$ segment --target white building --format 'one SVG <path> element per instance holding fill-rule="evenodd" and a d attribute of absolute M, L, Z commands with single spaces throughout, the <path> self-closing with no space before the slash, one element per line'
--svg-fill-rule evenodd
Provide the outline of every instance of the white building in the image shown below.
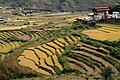
<path fill-rule="evenodd" d="M 120 12 L 113 12 L 112 17 L 115 18 L 120 19 Z"/>
<path fill-rule="evenodd" d="M 105 19 L 103 18 L 108 18 L 108 11 L 110 10 L 109 7 L 96 7 L 92 10 L 94 14 L 94 17 L 93 15 L 94 20 Z"/>

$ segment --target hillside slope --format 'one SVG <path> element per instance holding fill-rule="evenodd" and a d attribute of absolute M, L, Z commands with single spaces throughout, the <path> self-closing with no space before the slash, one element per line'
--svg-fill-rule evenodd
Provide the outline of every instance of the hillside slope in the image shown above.
<path fill-rule="evenodd" d="M 42 9 L 47 9 L 55 11 L 77 11 L 88 10 L 93 7 L 98 6 L 106 6 L 115 4 L 120 3 L 120 0 L 0 0 L 0 5 L 2 6 L 6 5 L 4 6 L 8 5 L 6 6 L 15 6 L 26 7 L 30 7 Z"/>

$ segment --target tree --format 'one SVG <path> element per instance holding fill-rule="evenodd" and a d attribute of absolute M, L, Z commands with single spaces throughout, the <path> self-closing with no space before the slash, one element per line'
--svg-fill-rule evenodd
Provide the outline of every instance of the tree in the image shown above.
<path fill-rule="evenodd" d="M 96 22 L 94 21 L 90 22 L 88 25 L 91 27 L 95 27 L 96 26 Z"/>
<path fill-rule="evenodd" d="M 112 71 L 111 67 L 108 67 L 103 70 L 102 71 L 101 75 L 103 76 L 105 80 L 113 80 L 111 74 L 112 76 Z"/>
<path fill-rule="evenodd" d="M 120 12 L 120 4 L 115 5 L 111 6 L 110 5 L 110 9 L 109 13 L 112 14 L 112 12 L 117 11 L 115 12 Z"/>

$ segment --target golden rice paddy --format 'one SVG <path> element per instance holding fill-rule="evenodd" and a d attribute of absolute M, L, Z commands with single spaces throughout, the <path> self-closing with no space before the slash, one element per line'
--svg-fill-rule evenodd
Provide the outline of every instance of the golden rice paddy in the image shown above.
<path fill-rule="evenodd" d="M 53 41 L 55 42 L 61 46 L 64 47 L 64 45 L 56 40 Z"/>
<path fill-rule="evenodd" d="M 52 75 L 46 71 L 43 70 L 38 68 L 33 61 L 29 60 L 24 58 L 24 56 L 21 56 L 17 59 L 22 61 L 19 62 L 20 65 L 23 65 L 30 68 L 35 71 L 45 75 Z"/>
<path fill-rule="evenodd" d="M 60 64 L 58 59 L 56 55 L 51 56 L 53 57 L 56 67 L 57 65 L 59 69 L 62 70 L 63 70 L 63 68 L 61 64 Z"/>
<path fill-rule="evenodd" d="M 71 36 L 72 39 L 76 41 L 77 41 L 77 38 L 73 36 Z"/>
<path fill-rule="evenodd" d="M 23 26 L 10 26 L 4 27 L 6 26 L 1 27 L 3 26 L 0 27 L 0 31 L 3 30 L 14 30 L 18 29 L 27 28 L 29 26 L 25 25 Z"/>
<path fill-rule="evenodd" d="M 22 43 L 16 42 L 10 42 L 8 43 L 0 44 L 0 52 L 1 52 L 5 53 L 17 48 L 22 45 Z"/>
<path fill-rule="evenodd" d="M 52 42 L 48 42 L 50 43 L 46 43 L 53 46 L 56 48 L 61 48 L 59 46 Z"/>
<path fill-rule="evenodd" d="M 46 60 L 47 63 L 49 63 L 49 65 L 54 66 L 53 61 L 52 63 L 51 57 L 48 57 Z"/>
<path fill-rule="evenodd" d="M 47 50 L 40 46 L 37 46 L 37 48 L 38 48 L 45 51 L 50 55 L 52 55 L 52 53 L 48 50 Z"/>
<path fill-rule="evenodd" d="M 47 55 L 43 52 L 37 49 L 34 49 L 37 55 L 42 59 L 46 59 L 47 57 Z"/>
<path fill-rule="evenodd" d="M 54 53 L 55 53 L 55 49 L 51 47 L 46 45 L 47 44 L 43 44 L 42 46 L 50 50 Z"/>
<path fill-rule="evenodd" d="M 41 58 L 40 63 L 41 66 L 50 70 L 54 73 L 56 72 L 50 67 L 45 64 L 44 59 L 42 59 Z"/>
<path fill-rule="evenodd" d="M 109 41 L 118 40 L 120 39 L 120 25 L 110 24 L 97 24 L 103 27 L 93 30 L 87 30 L 83 31 L 83 33 L 91 37 L 92 38 L 99 40 L 111 40 Z"/>
<path fill-rule="evenodd" d="M 37 56 L 33 53 L 35 52 L 28 50 L 26 50 L 21 54 L 27 58 L 34 60 L 38 65 L 39 63 L 38 64 L 38 59 Z"/>
<path fill-rule="evenodd" d="M 50 67 L 52 66 L 54 67 L 55 66 L 59 68 L 59 70 L 63 70 L 63 68 L 58 59 L 58 54 L 60 57 L 63 51 L 64 53 L 64 48 L 61 48 L 64 47 L 69 46 L 69 44 L 62 38 L 57 38 L 59 39 L 52 41 L 54 42 L 49 42 L 35 47 L 31 47 L 25 50 L 24 51 L 22 54 L 22 56 L 21 56 L 17 59 L 21 61 L 17 63 L 23 66 L 28 67 L 36 71 L 37 72 L 42 73 L 40 74 L 50 75 L 52 74 L 48 71 L 44 70 L 46 68 L 47 69 L 51 71 L 52 71 L 52 73 L 56 74 L 55 70 L 53 69 L 55 68 Z M 71 40 L 71 38 L 67 37 L 66 38 L 69 42 L 70 43 L 72 44 L 73 42 L 79 40 L 73 36 L 72 37 L 74 41 Z M 36 64 L 43 67 L 44 69 L 43 69 L 36 67 Z M 66 45 L 66 46 L 62 44 L 65 43 Z M 62 42 L 57 41 L 59 40 Z M 50 65 L 49 67 L 48 64 Z M 60 47 L 61 45 L 62 47 Z M 29 63 L 31 64 L 28 64 Z M 44 71 L 41 71 L 42 70 Z"/>
<path fill-rule="evenodd" d="M 66 37 L 69 43 L 73 44 L 74 42 L 68 37 Z"/>
<path fill-rule="evenodd" d="M 66 46 L 70 45 L 62 38 L 61 38 L 57 39 L 57 40 L 65 43 L 65 47 Z"/>

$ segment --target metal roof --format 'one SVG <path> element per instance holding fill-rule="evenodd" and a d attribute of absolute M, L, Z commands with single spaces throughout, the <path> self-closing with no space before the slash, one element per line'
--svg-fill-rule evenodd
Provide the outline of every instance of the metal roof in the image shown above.
<path fill-rule="evenodd" d="M 92 10 L 95 12 L 96 10 L 97 12 L 104 11 L 109 11 L 111 9 L 108 7 L 96 7 Z"/>

